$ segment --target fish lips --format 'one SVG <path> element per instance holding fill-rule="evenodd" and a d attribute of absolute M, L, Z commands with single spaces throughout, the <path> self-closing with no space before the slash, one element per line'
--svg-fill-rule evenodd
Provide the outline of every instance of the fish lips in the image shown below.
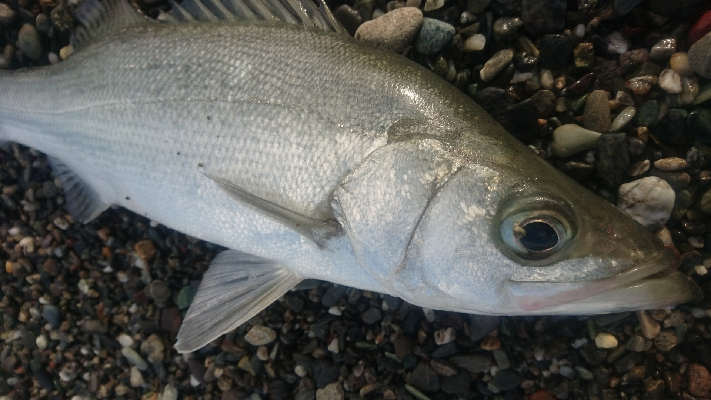
<path fill-rule="evenodd" d="M 642 266 L 636 266 L 611 277 L 595 280 L 569 283 L 508 281 L 505 286 L 509 294 L 521 311 L 521 315 L 532 314 L 540 315 L 551 314 L 593 314 L 669 307 L 685 302 L 698 300 L 702 298 L 701 290 L 693 280 L 676 270 L 678 263 L 678 256 L 670 264 L 667 257 L 666 261 Z"/>

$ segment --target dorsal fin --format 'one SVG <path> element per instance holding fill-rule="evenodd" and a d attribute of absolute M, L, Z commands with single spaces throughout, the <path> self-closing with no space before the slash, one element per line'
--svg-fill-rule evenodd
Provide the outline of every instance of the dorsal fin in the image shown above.
<path fill-rule="evenodd" d="M 347 35 L 346 31 L 334 17 L 326 5 L 324 0 L 185 0 L 180 3 L 170 0 L 172 10 L 167 14 L 159 16 L 159 20 L 170 22 L 207 21 L 249 20 L 258 21 L 274 21 L 320 28 L 329 31 Z M 318 2 L 318 7 L 314 2 Z"/>
<path fill-rule="evenodd" d="M 149 20 L 140 14 L 137 10 L 132 7 L 127 0 L 84 0 L 74 11 L 75 18 L 79 21 L 80 25 L 75 34 L 73 44 L 76 49 L 85 46 L 90 39 L 133 25 L 145 23 Z"/>

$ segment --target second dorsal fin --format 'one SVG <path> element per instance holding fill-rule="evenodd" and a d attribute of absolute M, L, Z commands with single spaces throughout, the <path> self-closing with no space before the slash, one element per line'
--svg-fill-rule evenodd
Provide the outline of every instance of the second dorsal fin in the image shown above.
<path fill-rule="evenodd" d="M 170 0 L 172 9 L 170 13 L 161 15 L 159 20 L 180 22 L 195 21 L 251 20 L 258 21 L 273 21 L 319 28 L 329 31 L 347 35 L 346 31 L 334 17 L 326 5 L 324 0 L 309 0 L 185 0 L 180 3 Z"/>

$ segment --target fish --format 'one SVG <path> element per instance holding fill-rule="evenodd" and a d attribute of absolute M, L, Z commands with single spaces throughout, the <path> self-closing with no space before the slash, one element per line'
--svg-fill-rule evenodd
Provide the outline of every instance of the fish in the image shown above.
<path fill-rule="evenodd" d="M 80 26 L 74 38 L 75 53 L 57 65 L 0 72 L 0 141 L 21 143 L 45 153 L 64 189 L 68 211 L 75 221 L 88 223 L 110 206 L 120 206 L 180 232 L 227 248 L 213 260 L 183 321 L 174 347 L 181 352 L 192 352 L 242 324 L 307 278 L 394 295 L 420 307 L 483 315 L 578 315 L 668 307 L 699 298 L 700 290 L 691 278 L 678 271 L 678 254 L 620 210 L 577 184 L 520 143 L 470 98 L 428 70 L 400 55 L 349 37 L 323 4 L 305 0 L 185 0 L 154 21 L 140 14 L 125 0 L 86 0 L 75 10 Z"/>

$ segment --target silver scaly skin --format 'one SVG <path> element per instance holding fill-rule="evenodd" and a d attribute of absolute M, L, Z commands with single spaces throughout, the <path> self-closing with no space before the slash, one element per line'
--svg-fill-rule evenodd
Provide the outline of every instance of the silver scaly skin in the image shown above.
<path fill-rule="evenodd" d="M 671 306 L 697 297 L 697 285 L 680 273 L 667 271 L 676 258 L 653 235 L 608 203 L 586 191 L 525 148 L 470 99 L 428 71 L 398 55 L 322 29 L 278 22 L 232 21 L 160 23 L 143 19 L 121 0 L 86 0 L 85 8 L 102 9 L 108 17 L 83 16 L 84 25 L 106 24 L 105 29 L 89 27 L 77 53 L 56 66 L 0 73 L 0 140 L 24 143 L 49 155 L 66 189 L 70 210 L 78 220 L 88 221 L 114 203 L 186 234 L 230 248 L 214 261 L 185 320 L 177 346 L 180 351 L 192 351 L 242 323 L 306 277 L 387 293 L 428 308 L 496 315 L 597 313 Z M 553 242 L 541 247 L 524 237 L 553 230 Z"/>

